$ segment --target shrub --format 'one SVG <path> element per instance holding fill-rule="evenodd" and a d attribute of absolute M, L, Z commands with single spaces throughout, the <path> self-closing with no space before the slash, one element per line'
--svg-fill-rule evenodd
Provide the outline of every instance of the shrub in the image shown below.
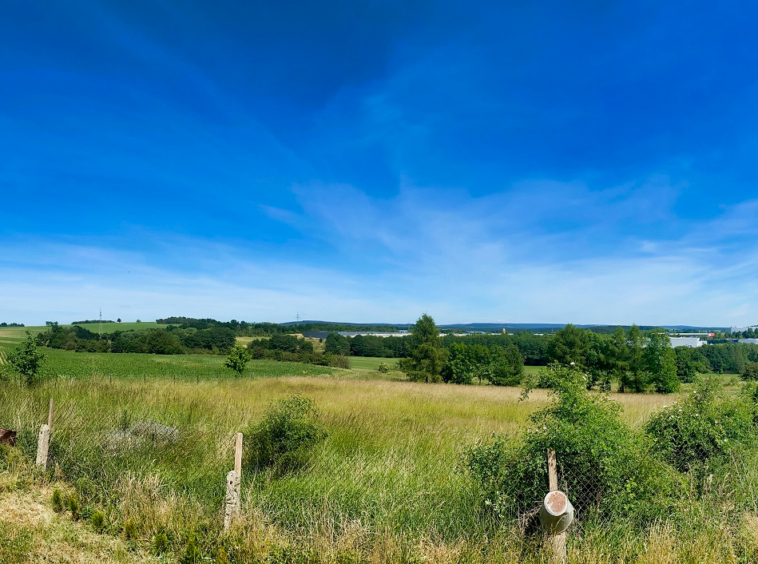
<path fill-rule="evenodd" d="M 125 541 L 126 539 L 128 541 L 137 539 L 137 527 L 133 521 L 130 520 L 125 523 L 123 529 Z"/>
<path fill-rule="evenodd" d="M 728 452 L 734 443 L 744 443 L 750 439 L 754 431 L 753 422 L 754 408 L 745 397 L 728 398 L 720 392 L 717 380 L 713 378 L 704 378 L 698 382 L 696 390 L 684 401 L 666 407 L 651 418 L 644 429 L 653 440 L 653 449 L 678 470 L 684 472 L 712 458 L 719 457 Z"/>
<path fill-rule="evenodd" d="M 32 385 L 37 383 L 41 377 L 42 366 L 45 359 L 45 355 L 38 351 L 36 342 L 29 332 L 27 332 L 27 339 L 7 356 L 7 360 L 12 369 L 18 373 L 26 385 Z"/>
<path fill-rule="evenodd" d="M 334 354 L 327 352 L 322 355 L 322 358 L 320 364 L 331 367 L 337 368 L 350 369 L 351 367 L 350 361 L 348 357 L 343 355 Z"/>
<path fill-rule="evenodd" d="M 94 530 L 99 533 L 103 532 L 105 528 L 105 518 L 102 512 L 94 512 L 91 517 L 91 522 Z"/>
<path fill-rule="evenodd" d="M 152 546 L 152 550 L 155 555 L 160 556 L 167 552 L 169 548 L 169 541 L 168 537 L 165 532 L 160 531 L 153 536 Z"/>
<path fill-rule="evenodd" d="M 384 362 L 382 362 L 377 366 L 377 371 L 383 374 L 385 374 L 391 371 L 391 367 L 388 363 Z"/>
<path fill-rule="evenodd" d="M 747 364 L 741 373 L 741 379 L 748 381 L 754 381 L 758 380 L 758 362 L 752 362 Z"/>
<path fill-rule="evenodd" d="M 70 495 L 67 501 L 67 507 L 71 514 L 73 520 L 78 520 L 79 516 L 79 506 L 77 498 L 73 495 Z"/>
<path fill-rule="evenodd" d="M 63 512 L 65 508 L 64 509 L 63 498 L 61 493 L 59 489 L 55 489 L 52 495 L 52 499 L 51 501 L 54 512 L 59 513 Z"/>
<path fill-rule="evenodd" d="M 198 549 L 194 535 L 191 535 L 187 543 L 184 554 L 182 556 L 179 560 L 179 564 L 195 564 L 201 562 L 201 557 L 200 550 Z"/>
<path fill-rule="evenodd" d="M 235 373 L 237 377 L 241 376 L 247 364 L 251 359 L 250 353 L 243 346 L 236 346 L 231 349 L 227 358 L 224 363 L 224 366 Z"/>
<path fill-rule="evenodd" d="M 256 471 L 264 467 L 273 467 L 278 474 L 294 470 L 304 466 L 312 448 L 326 438 L 327 433 L 318 423 L 319 412 L 315 404 L 311 399 L 298 396 L 293 396 L 288 399 L 273 403 L 267 412 L 262 421 L 248 430 L 249 442 L 252 446 L 246 450 L 246 467 Z"/>
<path fill-rule="evenodd" d="M 636 512 L 640 508 L 639 500 L 649 500 L 659 492 L 669 492 L 668 475 L 655 466 L 655 461 L 645 461 L 642 437 L 636 434 L 619 419 L 620 406 L 603 394 L 590 394 L 586 389 L 586 376 L 575 368 L 552 365 L 542 373 L 542 383 L 551 389 L 552 402 L 549 406 L 532 414 L 525 433 L 517 438 L 496 437 L 490 444 L 478 444 L 469 449 L 465 456 L 465 463 L 472 476 L 479 482 L 487 506 L 499 517 L 522 514 L 538 507 L 548 490 L 547 449 L 556 450 L 559 475 L 559 487 L 567 493 L 580 518 L 593 512 L 627 514 Z M 660 504 L 649 502 L 647 511 L 658 512 Z M 524 389 L 525 397 L 530 389 Z"/>

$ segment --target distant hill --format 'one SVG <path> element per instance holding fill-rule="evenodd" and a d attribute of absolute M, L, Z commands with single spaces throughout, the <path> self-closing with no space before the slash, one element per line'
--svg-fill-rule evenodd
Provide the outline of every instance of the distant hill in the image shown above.
<path fill-rule="evenodd" d="M 496 332 L 506 329 L 506 331 L 554 332 L 566 326 L 566 323 L 509 323 L 473 323 L 451 324 L 437 324 L 441 330 L 450 330 Z M 330 326 L 340 326 L 360 328 L 369 327 L 383 327 L 389 329 L 406 329 L 413 323 L 361 323 L 337 322 L 314 320 L 304 320 L 283 323 L 280 325 L 289 326 L 307 325 Z M 684 325 L 640 326 L 641 330 L 648 330 L 656 328 L 661 328 L 669 330 L 684 332 L 724 331 L 728 329 L 724 327 L 700 327 Z M 589 329 L 598 332 L 611 332 L 616 329 L 617 325 L 592 324 L 574 324 L 578 327 Z M 626 328 L 630 325 L 623 325 L 621 327 Z"/>

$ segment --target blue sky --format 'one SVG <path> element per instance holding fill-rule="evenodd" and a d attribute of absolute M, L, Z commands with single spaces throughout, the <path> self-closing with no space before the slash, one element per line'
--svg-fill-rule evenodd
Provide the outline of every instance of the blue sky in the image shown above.
<path fill-rule="evenodd" d="M 302 317 L 325 320 L 407 322 L 427 311 L 440 323 L 481 321 L 729 325 L 758 324 L 758 38 L 753 29 L 758 10 L 743 2 L 399 2 L 82 1 L 39 3 L 8 0 L 0 12 L 0 321 L 34 323 L 97 317 L 147 320 L 170 315 L 281 321 Z"/>

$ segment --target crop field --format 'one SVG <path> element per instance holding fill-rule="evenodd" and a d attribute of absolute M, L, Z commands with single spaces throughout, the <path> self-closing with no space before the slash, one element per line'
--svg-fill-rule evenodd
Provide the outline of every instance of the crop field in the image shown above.
<path fill-rule="evenodd" d="M 297 563 L 546 562 L 539 536 L 526 534 L 512 521 L 498 522 L 482 503 L 480 487 L 463 464 L 468 448 L 491 441 L 492 435 L 519 436 L 529 424 L 530 415 L 550 404 L 549 392 L 535 389 L 523 402 L 518 388 L 397 382 L 399 372 L 378 380 L 377 365 L 394 359 L 352 359 L 352 370 L 267 361 L 252 361 L 240 379 L 222 367 L 223 357 L 208 355 L 172 356 L 82 353 L 46 349 L 48 381 L 29 389 L 9 380 L 0 384 L 0 426 L 19 430 L 17 449 L 0 451 L 0 562 L 226 562 Z M 590 563 L 719 562 L 755 562 L 758 555 L 758 507 L 724 491 L 735 483 L 719 475 L 711 479 L 712 491 L 688 494 L 687 512 L 640 527 L 623 520 L 569 536 L 569 561 Z M 241 516 L 229 531 L 221 531 L 225 475 L 233 466 L 233 433 L 245 432 L 245 449 L 251 448 L 251 432 L 275 402 L 294 396 L 312 399 L 327 437 L 311 450 L 303 467 L 283 473 L 244 466 Z M 610 394 L 622 407 L 621 419 L 633 429 L 640 429 L 655 413 L 692 392 L 675 395 Z M 152 421 L 178 430 L 178 441 L 125 448 L 109 445 L 129 424 Z M 46 421 L 48 398 L 56 402 L 51 469 L 46 474 L 32 467 L 39 425 Z M 750 451 L 730 469 L 745 491 L 758 491 L 758 455 Z M 70 511 L 52 512 L 51 498 L 55 489 L 78 500 L 78 519 Z M 94 514 L 103 514 L 104 524 L 93 525 Z"/>

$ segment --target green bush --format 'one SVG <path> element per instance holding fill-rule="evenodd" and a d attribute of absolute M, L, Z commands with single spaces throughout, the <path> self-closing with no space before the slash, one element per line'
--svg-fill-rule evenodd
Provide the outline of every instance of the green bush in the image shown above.
<path fill-rule="evenodd" d="M 741 379 L 748 381 L 758 381 L 758 362 L 752 362 L 745 365 L 745 367 L 741 373 Z"/>
<path fill-rule="evenodd" d="M 273 403 L 261 422 L 249 429 L 247 433 L 251 447 L 246 450 L 245 466 L 254 471 L 271 466 L 278 475 L 299 469 L 305 465 L 313 447 L 325 439 L 328 433 L 318 424 L 319 412 L 315 404 L 311 399 L 298 396 L 293 396 L 288 399 Z"/>
<path fill-rule="evenodd" d="M 744 443 L 752 439 L 754 431 L 754 406 L 744 395 L 740 397 L 728 397 L 720 392 L 719 384 L 715 378 L 706 378 L 699 381 L 695 391 L 682 402 L 676 402 L 657 413 L 649 420 L 645 428 L 646 433 L 653 439 L 653 450 L 681 472 L 685 472 L 713 458 L 719 457 L 727 453 L 735 443 Z"/>
<path fill-rule="evenodd" d="M 94 530 L 99 533 L 103 532 L 105 528 L 105 516 L 100 512 L 94 512 L 91 517 L 91 522 Z"/>
<path fill-rule="evenodd" d="M 52 501 L 52 507 L 55 513 L 59 513 L 63 512 L 65 508 L 64 509 L 63 498 L 61 493 L 59 489 L 55 489 L 53 493 L 51 503 Z"/>
<path fill-rule="evenodd" d="M 382 362 L 377 366 L 377 371 L 383 374 L 385 374 L 391 371 L 391 367 L 389 363 L 383 362 Z"/>
<path fill-rule="evenodd" d="M 27 385 L 32 385 L 37 383 L 41 380 L 42 368 L 45 359 L 45 355 L 38 350 L 34 337 L 27 331 L 27 339 L 7 356 L 7 361 L 11 368 L 21 376 L 23 382 Z"/>
<path fill-rule="evenodd" d="M 167 535 L 164 531 L 160 531 L 154 535 L 152 543 L 152 551 L 154 555 L 160 556 L 166 553 L 169 549 L 169 539 Z"/>
<path fill-rule="evenodd" d="M 200 551 L 197 546 L 195 536 L 191 535 L 188 540 L 184 553 L 179 560 L 179 564 L 195 564 L 201 562 L 201 556 Z"/>
<path fill-rule="evenodd" d="M 589 393 L 586 388 L 586 376 L 575 368 L 552 365 L 541 376 L 542 382 L 551 389 L 552 402 L 549 406 L 534 413 L 524 434 L 514 438 L 498 437 L 488 444 L 478 444 L 469 449 L 465 456 L 465 463 L 473 478 L 479 483 L 485 505 L 499 517 L 512 517 L 530 511 L 539 505 L 548 490 L 547 452 L 549 448 L 556 452 L 559 476 L 559 487 L 567 493 L 580 518 L 594 513 L 635 514 L 645 502 L 647 512 L 662 513 L 665 499 L 653 502 L 652 497 L 664 495 L 673 488 L 671 473 L 663 472 L 655 460 L 646 460 L 643 438 L 634 432 L 619 419 L 620 406 L 604 395 Z"/>
<path fill-rule="evenodd" d="M 70 495 L 67 501 L 67 507 L 71 514 L 73 520 L 78 520 L 79 516 L 79 504 L 77 499 L 74 495 Z"/>
<path fill-rule="evenodd" d="M 134 522 L 130 520 L 125 523 L 123 527 L 124 536 L 125 540 L 129 541 L 137 539 L 137 528 Z"/>

